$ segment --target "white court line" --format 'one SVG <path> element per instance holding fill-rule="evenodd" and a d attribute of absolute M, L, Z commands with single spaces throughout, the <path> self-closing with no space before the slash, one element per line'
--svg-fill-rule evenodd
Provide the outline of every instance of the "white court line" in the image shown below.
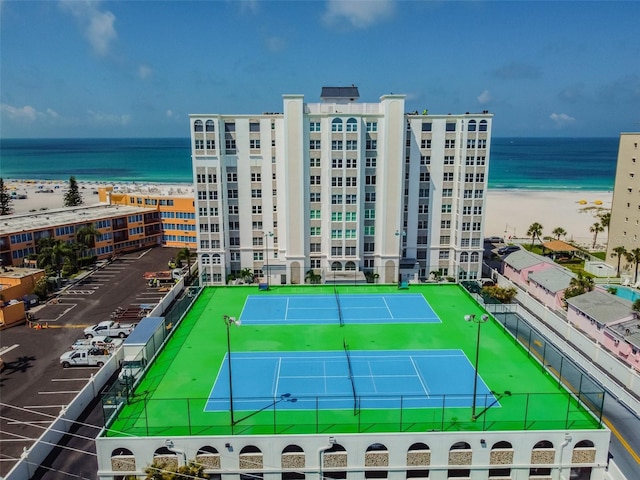
<path fill-rule="evenodd" d="M 428 398 L 430 398 L 430 392 L 425 382 L 424 382 L 419 370 L 416 365 L 414 361 L 413 356 L 410 356 L 410 359 L 415 371 L 418 378 Z"/>
<path fill-rule="evenodd" d="M 381 297 L 383 298 L 383 301 L 389 313 L 391 319 L 395 319 L 388 305 L 385 297 Z"/>
<path fill-rule="evenodd" d="M 274 380 L 275 382 L 273 391 L 275 396 L 278 391 L 278 387 L 280 375 L 282 359 L 281 357 L 278 357 L 278 361 Z"/>
<path fill-rule="evenodd" d="M 37 440 L 36 438 L 29 438 L 13 439 L 9 439 L 3 438 L 2 441 L 3 443 L 14 442 L 33 442 Z"/>
<path fill-rule="evenodd" d="M 81 391 L 40 391 L 42 392 L 38 392 L 38 394 L 45 395 L 64 394 L 76 394 L 80 392 Z"/>
<path fill-rule="evenodd" d="M 287 297 L 286 304 L 285 312 L 285 316 L 284 320 L 286 321 L 288 320 L 288 316 L 289 306 L 290 299 L 291 298 Z"/>

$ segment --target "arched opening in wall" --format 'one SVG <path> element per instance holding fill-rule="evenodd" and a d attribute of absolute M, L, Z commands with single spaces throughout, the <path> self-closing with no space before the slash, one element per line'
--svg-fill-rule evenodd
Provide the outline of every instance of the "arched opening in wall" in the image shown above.
<path fill-rule="evenodd" d="M 595 454 L 594 443 L 589 440 L 581 440 L 575 444 L 572 456 L 572 463 L 590 463 L 595 462 Z M 592 467 L 572 467 L 570 471 L 570 480 L 590 480 L 591 477 Z"/>
<path fill-rule="evenodd" d="M 194 125 L 194 132 L 202 132 L 203 130 L 203 122 L 200 120 L 196 120 L 193 125 Z"/>
<path fill-rule="evenodd" d="M 484 132 L 488 131 L 487 130 L 487 127 L 488 125 L 486 120 L 481 120 L 479 126 L 479 131 Z"/>
<path fill-rule="evenodd" d="M 494 443 L 491 449 L 490 456 L 490 461 L 489 478 L 511 477 L 511 467 L 499 467 L 502 465 L 513 464 L 514 451 L 511 443 L 506 441 L 499 441 Z"/>
<path fill-rule="evenodd" d="M 350 261 L 347 261 L 345 265 L 345 270 L 348 271 L 354 271 L 356 270 L 356 266 L 354 262 Z"/>
<path fill-rule="evenodd" d="M 477 125 L 475 120 L 470 120 L 468 123 L 468 131 L 471 132 L 475 132 L 476 130 L 476 125 Z"/>
<path fill-rule="evenodd" d="M 388 448 L 383 444 L 379 443 L 375 443 L 368 446 L 365 455 L 365 478 L 379 479 L 388 477 L 388 471 L 380 469 L 380 467 L 388 467 L 389 463 L 389 453 Z M 377 468 L 374 470 L 371 468 Z"/>
<path fill-rule="evenodd" d="M 334 118 L 332 121 L 332 132 L 342 132 L 343 130 L 343 124 L 342 119 L 338 118 Z"/>
<path fill-rule="evenodd" d="M 170 450 L 166 446 L 157 449 L 153 455 L 153 465 L 158 468 L 178 468 L 178 454 Z"/>
<path fill-rule="evenodd" d="M 331 270 L 334 271 L 340 271 L 342 270 L 342 266 L 341 262 L 335 261 L 331 263 Z"/>
<path fill-rule="evenodd" d="M 283 470 L 287 469 L 287 471 L 283 471 L 281 475 L 281 480 L 301 480 L 306 478 L 306 476 L 302 471 L 306 466 L 304 450 L 299 445 L 290 444 L 283 449 L 281 455 L 281 465 Z"/>
<path fill-rule="evenodd" d="M 324 478 L 341 480 L 347 478 L 347 472 L 339 469 L 347 467 L 347 452 L 344 446 L 338 443 L 334 443 L 330 449 L 324 451 L 322 465 L 323 463 L 323 474 Z"/>
<path fill-rule="evenodd" d="M 136 466 L 135 457 L 132 451 L 126 448 L 117 448 L 112 451 L 111 456 L 111 466 L 113 471 L 136 471 Z"/>
<path fill-rule="evenodd" d="M 534 450 L 539 449 L 547 449 L 554 448 L 553 443 L 547 440 L 543 440 L 536 443 L 533 448 Z"/>
<path fill-rule="evenodd" d="M 357 132 L 357 120 L 354 118 L 349 118 L 346 123 L 346 131 L 349 132 Z"/>
<path fill-rule="evenodd" d="M 471 465 L 472 457 L 472 452 L 470 444 L 466 442 L 456 442 L 450 447 L 449 454 L 449 466 L 456 466 Z M 448 471 L 448 478 L 470 477 L 470 468 L 450 468 Z"/>
<path fill-rule="evenodd" d="M 247 445 L 240 450 L 239 457 L 239 469 L 247 471 L 240 474 L 240 480 L 259 480 L 263 478 L 263 455 L 261 451 L 257 446 L 251 445 Z"/>
<path fill-rule="evenodd" d="M 541 440 L 534 445 L 531 455 L 531 464 L 553 464 L 555 460 L 555 451 L 553 443 L 547 440 Z M 530 476 L 551 476 L 551 468 L 543 466 L 536 466 L 531 468 L 530 469 Z"/>
<path fill-rule="evenodd" d="M 214 132 L 215 130 L 215 125 L 213 121 L 214 120 L 207 120 L 205 130 L 206 128 L 206 132 Z"/>
<path fill-rule="evenodd" d="M 421 467 L 430 465 L 430 449 L 428 445 L 418 441 L 410 446 L 407 452 L 407 460 L 406 462 L 408 467 Z M 429 478 L 429 470 L 422 468 L 410 468 L 412 469 L 407 469 L 406 478 Z"/>
<path fill-rule="evenodd" d="M 220 455 L 216 448 L 207 445 L 198 449 L 196 454 L 195 461 L 198 464 L 203 465 L 206 470 L 218 470 L 221 468 L 220 463 Z M 214 480 L 221 480 L 221 473 L 209 473 L 207 478 Z"/>

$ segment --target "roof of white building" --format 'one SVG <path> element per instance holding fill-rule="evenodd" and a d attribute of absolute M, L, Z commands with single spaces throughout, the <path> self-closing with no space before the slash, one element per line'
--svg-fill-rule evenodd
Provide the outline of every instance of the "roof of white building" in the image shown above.
<path fill-rule="evenodd" d="M 551 292 L 554 293 L 564 290 L 569 286 L 572 279 L 576 276 L 573 272 L 561 267 L 556 267 L 534 272 L 528 275 L 528 280 L 532 281 Z"/>
<path fill-rule="evenodd" d="M 608 329 L 616 333 L 621 337 L 623 337 L 625 341 L 637 347 L 640 347 L 640 320 L 634 317 L 633 319 L 620 323 L 613 325 L 608 327 Z"/>
<path fill-rule="evenodd" d="M 618 321 L 631 316 L 631 302 L 613 294 L 596 289 L 596 290 L 589 292 L 567 299 L 568 304 L 601 324 L 606 324 Z"/>
<path fill-rule="evenodd" d="M 95 205 L 91 206 L 72 207 L 4 216 L 0 221 L 0 235 L 14 234 L 26 231 L 40 230 L 50 228 L 54 228 L 63 225 L 69 225 L 81 223 L 87 223 L 116 216 L 130 215 L 151 212 L 150 208 L 128 206 L 112 205 Z"/>

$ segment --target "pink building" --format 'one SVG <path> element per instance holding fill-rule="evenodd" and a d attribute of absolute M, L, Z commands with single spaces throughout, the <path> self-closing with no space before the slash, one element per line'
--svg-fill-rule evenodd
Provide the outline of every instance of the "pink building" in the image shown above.
<path fill-rule="evenodd" d="M 568 307 L 567 320 L 577 328 L 616 355 L 623 361 L 636 369 L 640 371 L 640 321 L 632 312 L 632 303 L 629 301 L 600 289 L 571 298 L 567 300 Z"/>
<path fill-rule="evenodd" d="M 528 289 L 530 294 L 551 309 L 564 310 L 564 296 L 565 290 L 570 286 L 571 280 L 576 276 L 570 271 L 562 267 L 553 267 L 533 272 L 528 275 L 529 284 Z"/>
<path fill-rule="evenodd" d="M 504 276 L 525 290 L 529 292 L 529 275 L 536 272 L 552 268 L 558 268 L 556 264 L 549 258 L 526 251 L 521 249 L 506 256 L 504 260 Z"/>

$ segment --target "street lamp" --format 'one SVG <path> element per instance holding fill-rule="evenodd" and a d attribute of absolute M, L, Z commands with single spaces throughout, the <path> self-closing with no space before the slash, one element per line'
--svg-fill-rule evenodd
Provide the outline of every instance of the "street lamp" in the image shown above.
<path fill-rule="evenodd" d="M 403 231 L 397 230 L 396 229 L 395 236 L 398 237 L 398 253 L 399 254 L 398 261 L 398 282 L 402 282 L 401 272 L 400 269 L 400 265 L 402 257 L 402 252 L 403 240 L 406 236 L 406 231 L 402 230 Z"/>
<path fill-rule="evenodd" d="M 469 314 L 464 316 L 465 321 L 472 322 L 477 324 L 477 337 L 475 358 L 474 377 L 473 393 L 472 406 L 472 416 L 471 420 L 474 421 L 477 419 L 476 412 L 476 404 L 477 388 L 478 376 L 479 354 L 481 325 L 487 321 L 488 321 L 489 317 L 487 314 L 483 314 L 480 318 L 476 318 L 476 314 Z"/>
<path fill-rule="evenodd" d="M 233 400 L 232 375 L 231 351 L 230 338 L 230 326 L 233 325 L 240 326 L 241 321 L 233 317 L 227 315 L 223 315 L 223 320 L 226 326 L 227 342 L 228 365 L 229 387 L 230 411 L 230 416 L 231 426 L 235 425 L 234 417 Z"/>
<path fill-rule="evenodd" d="M 263 232 L 265 248 L 265 272 L 267 287 L 268 290 L 269 286 L 269 271 L 268 256 L 269 256 L 268 239 L 269 237 L 273 237 L 274 234 L 271 232 Z"/>

